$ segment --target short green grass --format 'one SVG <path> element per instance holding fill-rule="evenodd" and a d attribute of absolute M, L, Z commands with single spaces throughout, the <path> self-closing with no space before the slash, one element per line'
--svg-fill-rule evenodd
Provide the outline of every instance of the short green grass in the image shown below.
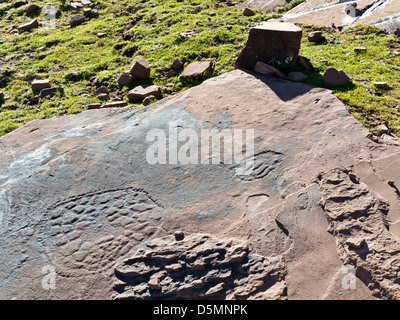
<path fill-rule="evenodd" d="M 12 31 L 12 27 L 36 18 L 40 21 L 44 16 L 40 10 L 27 16 L 19 5 L 20 0 L 0 4 L 0 90 L 6 98 L 0 102 L 0 136 L 12 131 L 31 120 L 47 118 L 57 115 L 78 113 L 86 109 L 89 103 L 100 102 L 93 94 L 97 87 L 106 85 L 113 96 L 125 100 L 127 92 L 136 85 L 153 83 L 163 87 L 162 97 L 177 93 L 201 82 L 204 78 L 182 82 L 179 77 L 180 72 L 170 78 L 167 74 L 174 59 L 178 58 L 187 63 L 199 60 L 215 60 L 216 66 L 215 71 L 205 77 L 215 76 L 234 69 L 234 63 L 247 38 L 250 28 L 262 22 L 278 16 L 303 0 L 294 0 L 287 6 L 272 12 L 255 10 L 256 16 L 244 17 L 243 10 L 230 6 L 228 2 L 219 0 L 147 0 L 114 1 L 110 0 L 93 1 L 100 14 L 88 20 L 86 24 L 71 28 L 68 21 L 76 12 L 71 10 L 61 1 L 53 1 L 53 5 L 62 8 L 62 14 L 56 21 L 56 29 L 37 28 L 30 32 L 20 33 Z M 325 69 L 332 66 L 343 70 L 354 79 L 353 84 L 343 88 L 335 88 L 335 94 L 348 105 L 353 115 L 373 131 L 376 125 L 386 121 L 391 129 L 398 134 L 400 130 L 399 110 L 400 92 L 399 84 L 400 70 L 400 58 L 391 53 L 396 50 L 400 51 L 399 39 L 392 36 L 387 36 L 372 28 L 359 28 L 339 33 L 324 29 L 328 43 L 314 45 L 308 42 L 305 37 L 312 27 L 304 26 L 304 36 L 301 53 L 310 59 L 318 71 L 306 72 L 310 78 L 304 82 L 317 86 L 324 87 L 322 76 Z M 142 55 L 151 63 L 151 79 L 122 87 L 117 82 L 119 75 L 128 69 L 135 55 Z M 63 93 L 37 100 L 37 94 L 31 91 L 30 76 L 40 79 L 48 78 L 53 86 L 63 87 Z M 372 81 L 386 81 L 395 88 L 390 91 L 378 91 L 372 86 Z M 181 40 L 178 35 L 185 30 L 195 30 L 197 37 Z M 353 47 L 363 45 L 369 49 L 366 54 L 356 55 L 353 51 Z M 34 0 L 36 4 L 42 7 L 50 1 Z M 139 5 L 144 7 L 136 12 L 129 9 Z M 107 33 L 106 37 L 97 38 L 99 32 Z"/>

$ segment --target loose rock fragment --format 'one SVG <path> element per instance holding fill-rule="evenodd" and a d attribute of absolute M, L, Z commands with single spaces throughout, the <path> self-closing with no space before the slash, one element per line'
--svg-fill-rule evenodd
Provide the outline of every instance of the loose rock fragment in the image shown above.
<path fill-rule="evenodd" d="M 327 86 L 340 86 L 345 85 L 350 82 L 350 78 L 342 71 L 334 68 L 328 68 L 324 74 L 324 81 Z"/>
<path fill-rule="evenodd" d="M 140 56 L 136 56 L 138 57 L 135 57 L 132 63 L 130 70 L 130 72 L 133 76 L 143 80 L 149 78 L 150 76 L 150 66 L 148 61 L 142 57 Z"/>

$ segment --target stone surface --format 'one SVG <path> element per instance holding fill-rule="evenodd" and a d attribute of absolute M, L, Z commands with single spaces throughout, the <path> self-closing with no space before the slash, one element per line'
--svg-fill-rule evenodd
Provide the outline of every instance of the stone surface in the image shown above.
<path fill-rule="evenodd" d="M 262 76 L 243 70 L 236 70 L 208 80 L 177 95 L 159 101 L 148 108 L 127 107 L 90 110 L 80 114 L 33 121 L 0 139 L 0 299 L 114 299 L 193 298 L 201 294 L 203 299 L 385 299 L 398 298 L 400 215 L 400 148 L 371 140 L 369 132 L 347 112 L 346 107 L 328 90 L 290 81 Z M 173 160 L 161 165 L 151 164 L 147 155 L 156 140 L 149 141 L 149 131 L 168 136 L 176 128 L 180 134 L 184 128 L 201 134 L 201 129 L 242 130 L 243 138 L 254 132 L 254 156 L 243 154 L 243 158 L 218 163 L 189 164 Z M 56 290 L 45 290 L 42 286 L 52 267 L 55 273 Z M 364 239 L 365 243 L 358 249 L 347 244 L 353 242 L 352 238 Z M 240 171 L 252 158 L 254 166 L 246 175 Z M 206 144 L 200 140 L 190 144 L 199 150 Z M 184 232 L 184 239 L 176 240 L 175 231 Z M 188 140 L 181 140 L 179 146 L 188 146 Z M 355 270 L 356 278 L 351 278 L 351 270 Z"/>
<path fill-rule="evenodd" d="M 85 16 L 80 14 L 78 15 L 72 16 L 69 21 L 71 27 L 74 27 L 79 25 L 85 22 L 86 20 Z"/>
<path fill-rule="evenodd" d="M 194 234 L 178 242 L 171 236 L 153 240 L 132 256 L 118 264 L 115 269 L 116 279 L 113 298 L 118 300 L 177 299 L 223 299 L 232 300 L 255 299 L 267 299 L 276 287 L 280 287 L 282 296 L 287 286 L 284 281 L 286 270 L 279 258 L 266 258 L 252 253 L 245 242 L 199 234 Z M 142 285 L 148 283 L 148 288 Z"/>
<path fill-rule="evenodd" d="M 247 0 L 243 2 L 236 5 L 237 7 L 242 8 L 253 8 L 263 10 L 272 10 L 278 7 L 284 6 L 290 2 L 290 0 Z"/>
<path fill-rule="evenodd" d="M 128 96 L 127 94 L 129 100 L 143 99 L 149 96 L 153 96 L 156 97 L 160 96 L 161 90 L 160 92 L 160 87 L 155 85 L 147 85 L 143 86 L 138 86 L 133 89 L 129 91 Z"/>
<path fill-rule="evenodd" d="M 130 68 L 130 73 L 135 77 L 143 80 L 149 78 L 150 76 L 150 65 L 148 61 L 142 57 L 140 56 L 136 56 L 138 57 L 135 57 Z"/>
<path fill-rule="evenodd" d="M 184 70 L 180 76 L 181 78 L 202 76 L 204 73 L 213 71 L 215 63 L 216 62 L 210 61 L 197 61 L 188 65 L 185 70 Z"/>
<path fill-rule="evenodd" d="M 286 65 L 293 61 L 296 61 L 298 56 L 301 42 L 302 30 L 298 27 L 291 23 L 271 22 L 264 22 L 264 23 L 250 30 L 248 39 L 235 64 L 235 68 L 243 68 L 253 71 L 256 63 L 260 61 L 268 64 L 275 63 Z"/>
<path fill-rule="evenodd" d="M 390 33 L 395 33 L 400 24 L 400 2 L 397 0 L 364 0 L 350 1 L 328 0 L 307 0 L 289 11 L 283 15 L 282 19 L 288 22 L 313 25 L 321 25 L 329 27 L 333 24 L 337 26 L 354 26 L 358 24 L 370 25 L 379 27 Z M 352 6 L 356 3 L 356 7 Z"/>
<path fill-rule="evenodd" d="M 346 85 L 350 80 L 350 79 L 343 71 L 335 69 L 336 68 L 330 68 L 325 71 L 324 76 L 324 81 L 327 86 L 339 86 Z"/>

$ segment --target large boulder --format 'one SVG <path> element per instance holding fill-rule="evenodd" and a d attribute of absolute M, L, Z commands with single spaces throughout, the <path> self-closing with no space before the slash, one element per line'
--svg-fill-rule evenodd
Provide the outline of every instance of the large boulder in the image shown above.
<path fill-rule="evenodd" d="M 0 139 L 0 299 L 188 299 L 201 297 L 207 299 L 347 299 L 399 298 L 398 265 L 400 258 L 400 204 L 398 200 L 400 148 L 371 141 L 369 132 L 347 112 L 346 107 L 328 90 L 289 81 L 257 75 L 244 70 L 236 70 L 204 82 L 198 86 L 153 104 L 151 108 L 131 107 L 91 110 L 75 115 L 33 121 Z M 235 142 L 236 155 L 229 154 L 229 134 Z M 207 130 L 215 130 L 211 142 Z M 222 145 L 221 135 L 228 141 Z"/>
<path fill-rule="evenodd" d="M 254 68 L 258 62 L 262 62 L 268 64 L 274 63 L 280 65 L 288 65 L 289 63 L 297 61 L 301 43 L 302 29 L 290 23 L 274 22 L 264 22 L 263 24 L 251 29 L 246 43 L 235 64 L 235 68 L 242 68 L 250 70 L 254 70 Z"/>
<path fill-rule="evenodd" d="M 400 2 L 397 0 L 360 0 L 356 1 L 334 0 L 307 0 L 289 11 L 283 15 L 282 19 L 287 22 L 331 27 L 333 25 L 338 27 L 349 26 L 354 26 L 358 24 L 370 25 L 378 27 L 383 29 L 389 33 L 396 33 L 400 25 L 400 18 L 398 14 L 400 11 Z"/>

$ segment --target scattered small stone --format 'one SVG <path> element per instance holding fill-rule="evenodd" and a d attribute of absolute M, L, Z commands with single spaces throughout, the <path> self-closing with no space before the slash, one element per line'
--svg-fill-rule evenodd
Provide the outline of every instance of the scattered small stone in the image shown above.
<path fill-rule="evenodd" d="M 129 106 L 127 105 L 129 104 L 125 101 L 115 101 L 107 103 L 102 107 L 106 108 L 121 107 Z"/>
<path fill-rule="evenodd" d="M 189 65 L 180 76 L 182 78 L 194 76 L 198 76 L 202 75 L 206 72 L 208 71 L 212 71 L 214 69 L 215 63 L 212 61 L 202 61 L 198 62 L 194 62 Z"/>
<path fill-rule="evenodd" d="M 179 36 L 181 39 L 185 39 L 192 38 L 197 36 L 197 33 L 195 31 L 191 30 L 186 30 L 188 31 L 185 31 L 179 34 Z"/>
<path fill-rule="evenodd" d="M 253 16 L 257 14 L 252 10 L 248 8 L 245 8 L 243 12 L 243 15 L 247 17 Z"/>
<path fill-rule="evenodd" d="M 47 5 L 44 10 L 44 15 L 50 17 L 59 17 L 61 14 L 61 9 L 53 7 L 52 5 Z"/>
<path fill-rule="evenodd" d="M 103 106 L 99 103 L 90 103 L 92 104 L 88 104 L 88 109 L 90 110 L 99 109 Z"/>
<path fill-rule="evenodd" d="M 22 32 L 26 31 L 30 31 L 32 29 L 40 27 L 37 19 L 35 19 L 30 22 L 19 26 L 17 27 L 18 31 Z"/>
<path fill-rule="evenodd" d="M 173 70 L 168 71 L 166 74 L 168 77 L 174 77 L 175 75 L 175 71 Z"/>
<path fill-rule="evenodd" d="M 354 52 L 358 54 L 361 53 L 365 53 L 367 50 L 367 48 L 365 47 L 355 47 L 354 50 Z"/>
<path fill-rule="evenodd" d="M 97 36 L 98 38 L 102 38 L 106 36 L 108 34 L 104 33 L 98 33 Z"/>
<path fill-rule="evenodd" d="M 84 8 L 83 11 L 84 15 L 87 16 L 88 16 L 92 13 L 92 9 L 90 8 Z"/>
<path fill-rule="evenodd" d="M 398 56 L 400 55 L 400 52 L 398 51 L 393 51 L 392 54 Z"/>
<path fill-rule="evenodd" d="M 179 59 L 175 59 L 177 60 L 174 60 L 171 66 L 172 68 L 176 70 L 182 68 L 183 64 L 183 62 Z"/>
<path fill-rule="evenodd" d="M 105 100 L 109 100 L 109 94 L 107 93 L 102 93 L 98 94 L 98 99 L 105 101 Z"/>
<path fill-rule="evenodd" d="M 125 72 L 123 73 L 122 73 L 118 79 L 118 83 L 121 85 L 127 85 L 132 82 L 133 78 L 134 77 L 130 74 Z"/>
<path fill-rule="evenodd" d="M 389 85 L 385 82 L 374 82 L 373 84 L 376 88 L 380 89 L 391 90 L 393 89 L 393 87 Z"/>
<path fill-rule="evenodd" d="M 47 96 L 52 95 L 58 91 L 58 88 L 54 87 L 50 88 L 46 88 L 41 90 L 40 93 L 40 98 L 43 98 Z"/>
<path fill-rule="evenodd" d="M 151 95 L 147 97 L 143 100 L 143 105 L 146 106 L 150 105 L 155 99 L 156 101 L 156 97 L 153 95 Z"/>
<path fill-rule="evenodd" d="M 40 90 L 51 87 L 50 86 L 50 81 L 47 79 L 43 80 L 34 80 L 31 85 L 32 85 L 32 90 Z"/>
<path fill-rule="evenodd" d="M 365 243 L 365 239 L 361 238 L 350 238 L 346 240 L 346 244 L 350 247 L 357 249 L 360 249 Z"/>
<path fill-rule="evenodd" d="M 310 61 L 311 60 L 307 58 L 302 56 L 298 56 L 298 64 L 305 69 L 309 71 L 314 71 L 314 68 Z"/>
<path fill-rule="evenodd" d="M 78 10 L 82 8 L 83 8 L 83 4 L 80 2 L 70 2 L 69 4 L 68 2 L 68 7 L 72 10 Z"/>
<path fill-rule="evenodd" d="M 109 92 L 107 88 L 108 87 L 102 86 L 100 87 L 93 93 L 97 96 L 101 94 L 108 94 Z"/>
<path fill-rule="evenodd" d="M 324 74 L 324 81 L 327 86 L 340 86 L 345 85 L 350 82 L 350 78 L 343 71 L 335 69 L 336 68 L 328 68 Z"/>
<path fill-rule="evenodd" d="M 182 241 L 184 238 L 184 233 L 181 231 L 176 231 L 174 234 L 176 240 L 178 241 Z"/>
<path fill-rule="evenodd" d="M 72 17 L 71 16 L 69 23 L 70 21 L 70 26 L 72 27 L 80 25 L 86 21 L 86 19 L 84 15 L 76 15 Z"/>
<path fill-rule="evenodd" d="M 322 31 L 314 31 L 310 33 L 307 38 L 309 40 L 307 41 L 314 42 L 318 42 L 324 39 L 322 36 Z"/>
<path fill-rule="evenodd" d="M 24 8 L 24 12 L 28 14 L 37 10 L 40 8 L 37 4 L 29 4 Z"/>
<path fill-rule="evenodd" d="M 381 134 L 388 133 L 389 131 L 388 127 L 384 124 L 382 124 L 377 127 L 377 128 L 380 132 Z"/>
<path fill-rule="evenodd" d="M 139 56 L 138 56 L 134 58 L 134 59 L 130 69 L 130 72 L 133 76 L 143 80 L 149 78 L 150 76 L 150 67 L 149 62 L 144 59 L 143 57 Z"/>
<path fill-rule="evenodd" d="M 266 75 L 276 76 L 280 78 L 284 78 L 285 77 L 279 70 L 274 67 L 262 62 L 257 62 L 257 63 L 254 69 L 255 72 Z"/>
<path fill-rule="evenodd" d="M 290 73 L 289 74 L 289 78 L 294 81 L 299 82 L 304 80 L 308 78 L 308 76 L 300 72 L 292 72 Z"/>
<path fill-rule="evenodd" d="M 149 96 L 159 97 L 161 93 L 160 87 L 155 85 L 144 85 L 146 86 L 141 85 L 136 87 L 130 91 L 128 93 L 128 99 L 133 100 L 139 99 L 143 99 Z"/>

